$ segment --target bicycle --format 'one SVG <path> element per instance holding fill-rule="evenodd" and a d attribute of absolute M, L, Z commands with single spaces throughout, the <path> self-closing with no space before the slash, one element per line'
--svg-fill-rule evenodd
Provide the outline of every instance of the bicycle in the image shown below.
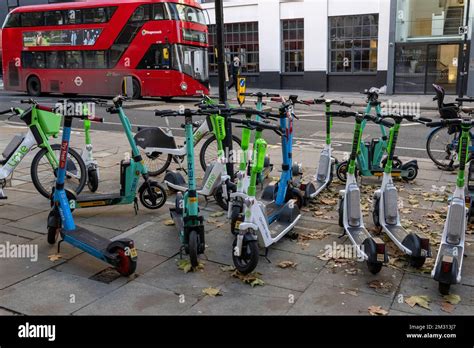
<path fill-rule="evenodd" d="M 34 185 L 40 194 L 47 198 L 51 197 L 51 193 L 59 163 L 58 159 L 61 148 L 60 144 L 50 144 L 49 139 L 58 137 L 60 129 L 61 115 L 56 114 L 54 108 L 40 105 L 35 101 L 31 99 L 21 101 L 22 104 L 32 104 L 26 111 L 19 108 L 13 108 L 0 112 L 0 115 L 6 115 L 12 113 L 9 119 L 15 116 L 19 116 L 22 121 L 28 126 L 28 134 L 18 135 L 13 138 L 2 153 L 3 159 L 0 160 L 0 198 L 6 199 L 3 190 L 6 186 L 7 180 L 13 173 L 28 153 L 30 153 L 36 146 L 41 149 L 36 155 L 31 165 L 31 177 Z M 69 149 L 69 157 L 67 163 L 66 187 L 78 193 L 82 192 L 87 180 L 87 170 L 84 162 L 80 154 L 73 149 Z M 51 181 L 43 182 L 44 176 L 50 176 L 54 179 Z M 45 164 L 46 169 L 43 169 L 43 161 Z"/>
<path fill-rule="evenodd" d="M 439 169 L 444 170 L 452 171 L 456 170 L 459 166 L 458 156 L 459 142 L 461 135 L 461 130 L 460 126 L 454 125 L 446 125 L 444 124 L 433 129 L 427 137 L 426 148 L 429 158 L 436 164 Z M 455 103 L 444 103 L 445 91 L 440 85 L 433 84 L 436 94 L 432 101 L 438 101 L 438 108 L 441 119 L 446 120 L 460 118 L 460 113 L 472 113 L 473 109 L 461 106 L 463 102 L 474 102 L 474 98 L 457 98 Z M 474 151 L 474 134 L 470 131 L 471 145 L 468 152 Z"/>

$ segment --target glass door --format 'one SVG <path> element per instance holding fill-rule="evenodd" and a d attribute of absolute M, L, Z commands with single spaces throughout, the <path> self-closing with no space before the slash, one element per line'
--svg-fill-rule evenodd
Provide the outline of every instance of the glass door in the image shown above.
<path fill-rule="evenodd" d="M 428 45 L 427 73 L 426 80 L 426 91 L 431 91 L 431 86 L 433 83 L 442 86 L 448 94 L 456 94 L 457 90 L 459 55 L 460 48 L 459 44 L 441 44 L 439 45 Z"/>
<path fill-rule="evenodd" d="M 411 44 L 403 44 L 397 45 L 395 61 L 395 93 L 419 93 L 423 94 L 425 91 L 425 83 L 427 59 L 427 49 L 425 44 L 419 44 L 415 45 Z"/>

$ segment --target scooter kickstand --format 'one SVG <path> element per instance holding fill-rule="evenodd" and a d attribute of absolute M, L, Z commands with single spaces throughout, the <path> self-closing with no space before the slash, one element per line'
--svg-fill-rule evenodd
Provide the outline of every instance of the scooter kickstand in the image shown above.
<path fill-rule="evenodd" d="M 139 208 L 138 201 L 138 200 L 135 196 L 134 203 L 134 207 L 135 215 L 138 215 Z"/>
<path fill-rule="evenodd" d="M 272 263 L 271 260 L 269 260 L 268 256 L 269 248 L 265 248 L 265 252 L 262 256 L 261 254 L 260 256 L 265 258 L 266 259 L 268 263 Z"/>
<path fill-rule="evenodd" d="M 57 254 L 60 254 L 60 249 L 61 245 L 64 240 L 65 239 L 61 239 L 58 243 L 57 248 Z"/>

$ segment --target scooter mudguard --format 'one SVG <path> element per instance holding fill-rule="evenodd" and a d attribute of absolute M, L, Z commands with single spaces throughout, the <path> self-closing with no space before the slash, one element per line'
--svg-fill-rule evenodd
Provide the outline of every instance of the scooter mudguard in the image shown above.
<path fill-rule="evenodd" d="M 331 164 L 331 159 L 328 153 L 322 153 L 321 156 L 318 168 L 318 170 L 316 178 L 318 182 L 325 183 L 326 181 L 329 167 Z"/>
<path fill-rule="evenodd" d="M 304 197 L 307 199 L 309 199 L 316 191 L 316 186 L 311 182 L 310 182 L 305 185 L 305 193 Z"/>
<path fill-rule="evenodd" d="M 299 210 L 298 206 L 294 200 L 287 202 L 286 204 L 280 212 L 278 216 L 278 221 L 284 223 L 290 223 L 294 221 L 300 214 L 300 210 Z"/>
<path fill-rule="evenodd" d="M 401 169 L 402 171 L 406 170 L 411 167 L 415 167 L 415 168 L 419 169 L 418 165 L 417 160 L 412 160 L 408 162 L 402 164 Z"/>
<path fill-rule="evenodd" d="M 358 227 L 361 225 L 361 221 L 362 217 L 361 218 L 360 201 L 360 190 L 356 184 L 351 184 L 348 186 L 347 197 L 348 201 L 347 202 L 348 211 L 347 215 L 348 219 L 348 222 L 351 227 Z"/>
<path fill-rule="evenodd" d="M 411 257 L 431 257 L 431 250 L 429 244 L 429 239 L 423 239 L 413 233 L 409 233 L 402 242 L 402 245 L 412 251 Z"/>
<path fill-rule="evenodd" d="M 261 199 L 264 200 L 268 201 L 272 201 L 276 198 L 277 188 L 277 183 L 273 182 L 274 183 L 271 183 L 267 186 L 264 189 L 262 193 Z"/>
<path fill-rule="evenodd" d="M 381 239 L 378 243 L 373 238 L 369 237 L 364 240 L 363 244 L 364 252 L 368 257 L 367 261 L 371 263 L 388 263 L 388 256 L 386 250 L 385 245 Z"/>
<path fill-rule="evenodd" d="M 385 221 L 387 225 L 396 225 L 398 222 L 398 193 L 396 187 L 392 184 L 388 184 L 385 189 L 384 194 L 384 209 Z"/>
<path fill-rule="evenodd" d="M 48 218 L 48 222 L 47 227 L 50 228 L 60 228 L 61 226 L 61 218 L 58 209 L 52 209 L 49 214 Z"/>
<path fill-rule="evenodd" d="M 186 186 L 187 184 L 184 178 L 180 173 L 173 171 L 168 171 L 165 176 L 164 180 L 165 182 L 169 182 L 174 185 L 181 186 Z"/>
<path fill-rule="evenodd" d="M 456 284 L 457 282 L 458 262 L 457 258 L 454 258 L 450 256 L 443 256 L 437 263 L 434 275 L 434 280 L 444 283 L 449 284 Z"/>

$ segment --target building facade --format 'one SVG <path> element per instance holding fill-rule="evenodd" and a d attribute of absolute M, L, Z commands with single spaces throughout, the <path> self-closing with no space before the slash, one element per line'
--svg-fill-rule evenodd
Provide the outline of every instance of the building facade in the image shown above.
<path fill-rule="evenodd" d="M 387 86 L 388 93 L 432 93 L 431 83 L 443 85 L 449 94 L 457 93 L 461 89 L 462 61 L 469 62 L 472 25 L 467 26 L 467 55 L 463 55 L 464 37 L 460 30 L 471 16 L 466 14 L 474 12 L 469 0 L 234 0 L 224 0 L 224 11 L 226 56 L 229 63 L 234 56 L 238 56 L 242 63 L 242 74 L 247 77 L 249 86 L 266 88 L 301 89 L 319 91 L 359 91 L 371 86 Z M 209 53 L 211 77 L 217 70 L 213 46 L 215 42 L 214 1 L 203 1 L 202 6 L 209 12 L 210 28 L 209 40 L 211 47 Z M 469 79 L 469 69 L 474 67 L 474 62 L 467 65 L 467 73 L 464 77 L 464 90 L 474 94 L 474 79 Z"/>

